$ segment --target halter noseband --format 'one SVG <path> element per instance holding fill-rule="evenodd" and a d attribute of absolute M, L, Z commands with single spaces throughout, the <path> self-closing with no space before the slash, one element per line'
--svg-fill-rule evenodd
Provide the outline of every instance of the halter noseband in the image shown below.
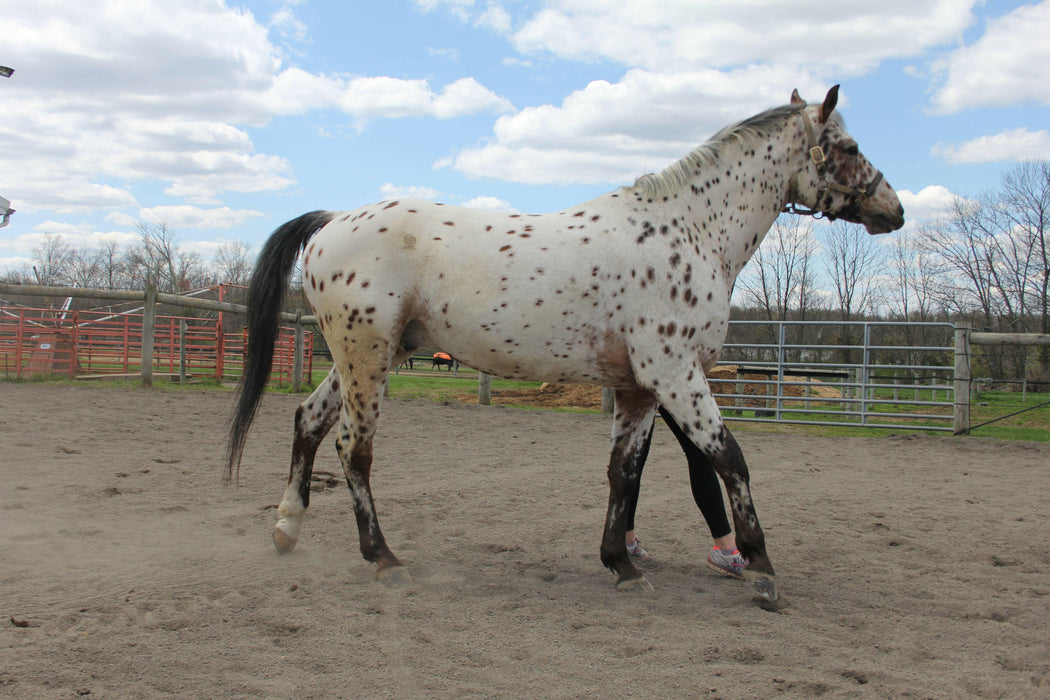
<path fill-rule="evenodd" d="M 818 172 L 818 189 L 816 202 L 813 209 L 807 209 L 792 203 L 787 204 L 782 211 L 787 213 L 809 215 L 819 219 L 821 214 L 832 219 L 836 218 L 836 214 L 829 213 L 820 205 L 830 190 L 847 196 L 848 200 L 847 206 L 852 205 L 860 205 L 869 197 L 874 195 L 883 178 L 883 173 L 879 170 L 865 189 L 847 187 L 834 182 L 829 182 L 827 176 L 827 164 L 824 152 L 817 142 L 816 133 L 811 120 L 806 112 L 803 110 L 799 112 L 803 119 L 809 145 L 809 155 Z"/>

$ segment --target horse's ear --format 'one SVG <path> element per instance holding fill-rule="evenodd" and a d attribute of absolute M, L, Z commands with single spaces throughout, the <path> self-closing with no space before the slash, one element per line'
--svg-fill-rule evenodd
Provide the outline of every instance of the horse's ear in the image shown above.
<path fill-rule="evenodd" d="M 806 104 L 805 100 L 802 99 L 796 87 L 792 92 L 790 102 L 792 104 Z"/>
<path fill-rule="evenodd" d="M 821 108 L 820 119 L 819 118 L 820 123 L 825 123 L 830 116 L 836 105 L 838 97 L 839 85 L 834 85 L 828 92 Z"/>

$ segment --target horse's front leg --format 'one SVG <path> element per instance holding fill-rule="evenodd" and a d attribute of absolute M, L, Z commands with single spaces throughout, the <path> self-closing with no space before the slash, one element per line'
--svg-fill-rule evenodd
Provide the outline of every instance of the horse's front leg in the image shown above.
<path fill-rule="evenodd" d="M 729 497 L 738 547 L 741 553 L 750 560 L 743 573 L 744 580 L 754 592 L 769 600 L 776 600 L 778 595 L 774 570 L 766 551 L 764 534 L 760 526 L 750 491 L 748 469 L 740 447 L 724 423 L 706 380 L 701 379 L 691 392 L 685 393 L 680 389 L 669 396 L 660 398 L 665 416 L 674 420 L 668 423 L 686 450 L 687 458 L 706 460 L 722 479 Z M 694 446 L 691 451 L 688 446 L 690 442 Z"/>
<path fill-rule="evenodd" d="M 651 393 L 639 389 L 619 390 L 615 392 L 615 410 L 611 456 L 608 471 L 610 490 L 608 511 L 600 550 L 602 563 L 617 574 L 617 588 L 622 591 L 639 592 L 652 592 L 652 586 L 630 560 L 625 539 L 629 510 L 637 500 L 640 479 L 648 448 L 650 431 L 657 404 Z"/>
<path fill-rule="evenodd" d="M 315 391 L 296 409 L 295 424 L 290 471 L 285 491 L 278 509 L 279 519 L 273 531 L 273 542 L 279 553 L 290 553 L 297 544 L 303 519 L 309 503 L 312 472 L 317 448 L 339 418 L 342 401 L 339 391 L 339 376 L 334 366 Z"/>
<path fill-rule="evenodd" d="M 742 554 L 750 560 L 743 573 L 745 581 L 755 592 L 770 600 L 777 600 L 775 573 L 766 551 L 764 535 L 759 524 L 749 487 L 749 473 L 742 451 L 731 432 L 723 426 L 722 448 L 712 455 L 712 464 L 724 483 L 729 497 L 735 528 L 737 532 L 737 544 Z"/>

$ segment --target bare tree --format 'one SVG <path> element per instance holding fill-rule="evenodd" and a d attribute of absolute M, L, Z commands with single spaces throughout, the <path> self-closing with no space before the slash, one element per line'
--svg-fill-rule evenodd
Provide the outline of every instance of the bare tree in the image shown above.
<path fill-rule="evenodd" d="M 252 271 L 253 265 L 250 247 L 241 240 L 225 241 L 218 247 L 213 266 L 216 275 L 219 282 L 237 285 L 247 285 Z"/>
<path fill-rule="evenodd" d="M 1013 226 L 1020 246 L 1026 251 L 1029 265 L 1026 271 L 1028 278 L 1024 281 L 1032 284 L 1033 310 L 1038 316 L 1038 327 L 1040 332 L 1046 334 L 1048 330 L 1048 307 L 1050 303 L 1050 222 L 1050 161 L 1027 161 L 1019 164 L 1005 175 L 1002 181 L 1004 214 Z M 1041 352 L 1040 361 L 1044 370 L 1050 368 L 1050 349 L 1044 348 Z"/>
<path fill-rule="evenodd" d="M 823 257 L 825 271 L 833 282 L 840 318 L 845 321 L 851 320 L 856 312 L 870 311 L 874 305 L 875 287 L 876 280 L 885 263 L 884 249 L 878 241 L 861 227 L 838 219 L 825 228 L 825 234 L 822 238 L 824 248 Z"/>
<path fill-rule="evenodd" d="M 903 320 L 925 322 L 931 320 L 933 315 L 934 293 L 936 281 L 935 268 L 928 253 L 923 250 L 913 236 L 899 235 L 894 238 L 888 254 L 888 267 L 891 283 L 887 285 L 888 289 L 886 300 L 892 312 Z"/>
<path fill-rule="evenodd" d="M 8 268 L 0 277 L 0 281 L 10 284 L 36 284 L 36 279 L 31 267 L 28 264 L 24 263 L 16 268 Z"/>
<path fill-rule="evenodd" d="M 98 253 L 99 275 L 99 286 L 108 289 L 128 288 L 130 286 L 127 278 L 125 264 L 118 244 L 113 241 L 104 241 Z"/>
<path fill-rule="evenodd" d="M 815 300 L 813 285 L 814 259 L 818 246 L 814 237 L 810 220 L 799 217 L 781 217 L 776 222 L 737 280 L 747 305 L 760 308 L 768 320 L 786 320 L 793 311 L 799 320 L 804 320 Z"/>
<path fill-rule="evenodd" d="M 948 212 L 938 220 L 921 225 L 919 233 L 922 249 L 936 262 L 938 275 L 937 296 L 941 304 L 959 315 L 975 311 L 980 312 L 986 326 L 992 327 L 997 309 L 993 269 L 999 251 L 981 221 L 981 203 L 955 196 L 951 201 Z"/>
<path fill-rule="evenodd" d="M 204 264 L 197 253 L 187 252 L 178 245 L 176 234 L 163 223 L 157 224 L 139 222 L 136 227 L 141 240 L 123 257 L 132 286 L 143 287 L 154 284 L 160 292 L 181 293 L 202 285 L 207 281 Z"/>
<path fill-rule="evenodd" d="M 33 269 L 36 283 L 42 285 L 64 285 L 70 283 L 69 268 L 72 250 L 63 240 L 61 235 L 50 233 L 46 233 L 39 244 L 33 248 L 32 253 Z"/>
<path fill-rule="evenodd" d="M 86 246 L 71 250 L 69 258 L 69 272 L 67 276 L 71 285 L 84 288 L 100 286 L 101 278 L 101 266 L 100 251 Z"/>
<path fill-rule="evenodd" d="M 924 227 L 922 233 L 923 247 L 940 261 L 938 296 L 942 304 L 961 315 L 976 311 L 981 315 L 984 327 L 1016 331 L 1026 329 L 1030 271 L 1032 267 L 1032 250 L 1024 245 L 1002 199 L 989 193 L 974 200 L 953 199 L 949 212 L 940 220 Z M 1007 357 L 1000 349 L 989 349 L 989 364 L 995 376 L 1007 376 L 1005 361 Z M 1020 377 L 1026 374 L 1026 353 L 1012 355 L 1012 375 Z"/>

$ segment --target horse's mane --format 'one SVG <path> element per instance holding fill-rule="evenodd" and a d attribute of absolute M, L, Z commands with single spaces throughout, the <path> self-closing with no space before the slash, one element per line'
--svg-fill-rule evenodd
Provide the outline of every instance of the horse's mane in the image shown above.
<path fill-rule="evenodd" d="M 767 136 L 771 127 L 780 124 L 787 116 L 798 113 L 806 104 L 796 103 L 772 108 L 732 125 L 723 128 L 708 140 L 680 160 L 669 166 L 660 173 L 643 175 L 636 180 L 631 188 L 648 197 L 659 197 L 672 195 L 684 187 L 699 170 L 717 163 L 725 147 L 733 141 L 752 142 Z"/>

